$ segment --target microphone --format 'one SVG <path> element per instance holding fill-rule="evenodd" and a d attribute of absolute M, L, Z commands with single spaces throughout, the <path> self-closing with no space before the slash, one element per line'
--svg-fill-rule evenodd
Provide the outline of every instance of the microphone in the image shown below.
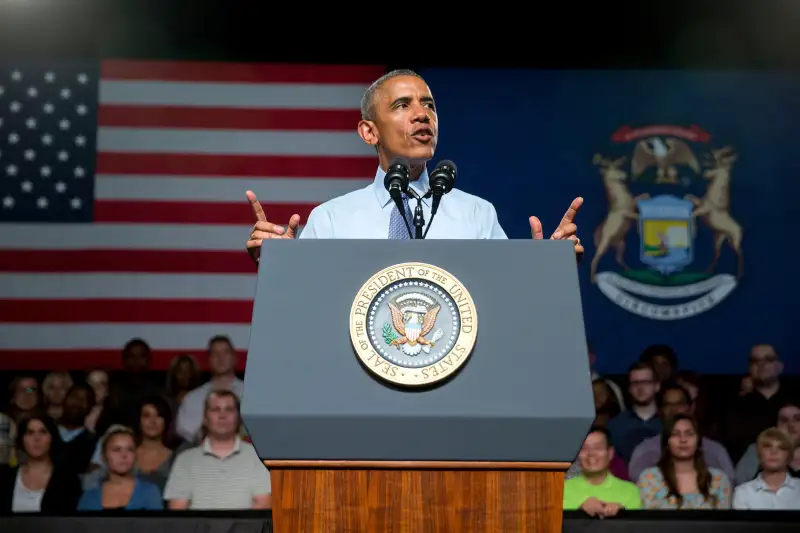
<path fill-rule="evenodd" d="M 384 180 L 384 185 L 391 197 L 399 199 L 402 193 L 407 193 L 410 180 L 410 166 L 407 160 L 400 158 L 394 158 L 388 168 Z M 401 213 L 404 213 L 404 209 L 401 207 Z"/>
<path fill-rule="evenodd" d="M 402 158 L 393 159 L 388 168 L 384 180 L 384 185 L 402 216 L 406 226 L 410 239 L 414 238 L 410 228 L 410 224 L 406 216 L 405 204 L 402 197 L 403 194 L 408 194 L 408 189 L 410 181 L 410 165 L 408 161 Z"/>
<path fill-rule="evenodd" d="M 430 175 L 429 180 L 431 185 L 432 199 L 431 219 L 437 210 L 443 195 L 449 193 L 454 186 L 457 175 L 457 169 L 455 164 L 449 160 L 442 160 L 437 165 Z"/>

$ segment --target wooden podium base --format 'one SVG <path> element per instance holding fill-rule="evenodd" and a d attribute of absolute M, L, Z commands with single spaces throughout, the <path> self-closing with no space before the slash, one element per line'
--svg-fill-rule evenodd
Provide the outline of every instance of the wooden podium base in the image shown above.
<path fill-rule="evenodd" d="M 274 533 L 557 533 L 561 533 L 564 474 L 570 463 L 417 462 L 291 461 L 264 461 L 271 474 Z"/>

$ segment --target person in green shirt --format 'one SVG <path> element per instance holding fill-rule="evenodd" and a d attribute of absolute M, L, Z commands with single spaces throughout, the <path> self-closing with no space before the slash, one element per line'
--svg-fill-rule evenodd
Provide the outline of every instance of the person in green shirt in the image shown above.
<path fill-rule="evenodd" d="M 563 510 L 582 510 L 592 517 L 614 517 L 621 509 L 636 510 L 642 507 L 639 491 L 635 484 L 615 477 L 609 472 L 609 466 L 614 454 L 609 432 L 604 428 L 595 426 L 591 428 L 579 453 L 578 460 L 581 470 L 581 474 L 566 481 L 564 487 Z"/>

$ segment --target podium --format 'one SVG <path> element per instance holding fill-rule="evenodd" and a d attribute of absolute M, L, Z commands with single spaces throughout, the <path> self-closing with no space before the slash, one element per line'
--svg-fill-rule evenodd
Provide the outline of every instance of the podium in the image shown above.
<path fill-rule="evenodd" d="M 279 533 L 561 532 L 564 473 L 574 459 L 595 416 L 575 255 L 570 241 L 490 240 L 267 240 L 261 254 L 241 414 L 254 445 L 271 474 L 274 532 Z"/>

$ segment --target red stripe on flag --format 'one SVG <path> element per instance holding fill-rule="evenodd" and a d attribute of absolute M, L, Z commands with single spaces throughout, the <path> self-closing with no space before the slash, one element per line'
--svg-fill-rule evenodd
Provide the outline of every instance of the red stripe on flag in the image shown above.
<path fill-rule="evenodd" d="M 253 220 L 253 210 L 245 203 L 171 202 L 112 200 L 96 200 L 94 207 L 94 221 L 100 223 L 153 223 L 176 224 L 210 224 L 221 225 L 226 224 L 252 226 Z M 299 215 L 303 224 L 316 204 L 291 204 L 269 203 L 262 205 L 268 219 L 280 224 L 286 224 L 294 213 Z"/>
<path fill-rule="evenodd" d="M 11 323 L 81 323 L 88 322 L 111 323 L 195 323 L 246 324 L 252 321 L 252 301 L 197 300 L 95 299 L 78 299 L 38 300 L 9 299 L 0 301 L 0 322 Z"/>
<path fill-rule="evenodd" d="M 258 64 L 211 62 L 180 62 L 158 61 L 106 60 L 101 63 L 101 78 L 105 80 L 153 80 L 175 82 L 251 83 L 356 84 L 368 85 L 386 72 L 386 66 L 366 65 L 325 65 L 303 64 Z"/>
<path fill-rule="evenodd" d="M 353 131 L 360 118 L 359 110 L 265 109 L 214 108 L 202 107 L 142 106 L 104 105 L 99 108 L 99 125 L 117 127 L 178 128 L 301 131 Z"/>
<path fill-rule="evenodd" d="M 0 250 L 0 272 L 50 273 L 54 272 L 73 273 L 111 272 L 116 273 L 126 272 L 133 273 L 191 273 L 213 274 L 217 273 L 240 274 L 253 274 L 258 270 L 245 251 L 245 235 L 242 239 L 242 251 L 174 251 L 138 250 Z"/>
<path fill-rule="evenodd" d="M 82 349 L 60 350 L 28 350 L 0 349 L 0 371 L 64 371 L 97 368 L 103 368 L 109 370 L 122 370 L 121 347 L 117 349 Z M 188 353 L 194 355 L 203 371 L 209 371 L 206 355 L 207 350 L 203 348 L 182 350 L 153 350 L 150 365 L 152 370 L 161 371 L 168 371 L 171 360 L 181 354 Z M 247 354 L 246 350 L 238 350 L 237 368 L 239 372 L 244 371 Z"/>
<path fill-rule="evenodd" d="M 196 155 L 176 154 L 131 153 L 99 152 L 96 172 L 100 174 L 141 174 L 199 176 L 224 176 L 255 177 L 266 176 L 364 179 L 365 176 L 374 176 L 378 161 L 373 157 L 343 156 L 272 156 L 252 155 L 248 156 L 205 154 Z"/>

